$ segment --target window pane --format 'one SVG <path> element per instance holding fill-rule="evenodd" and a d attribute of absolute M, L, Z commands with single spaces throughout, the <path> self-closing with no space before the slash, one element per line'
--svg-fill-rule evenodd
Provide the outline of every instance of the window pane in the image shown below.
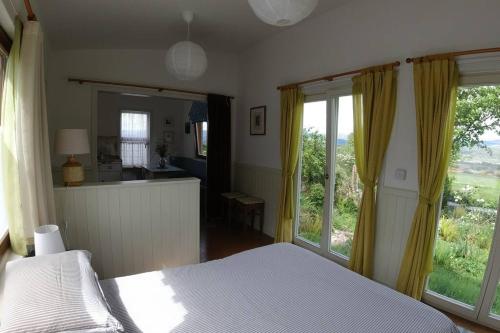
<path fill-rule="evenodd" d="M 314 243 L 320 242 L 323 219 L 323 206 L 325 190 L 326 148 L 326 115 L 327 105 L 326 101 L 305 103 L 304 107 L 302 140 L 301 171 L 300 215 L 299 217 L 298 236 Z"/>
<path fill-rule="evenodd" d="M 347 256 L 350 255 L 352 240 L 357 219 L 358 211 L 358 206 L 361 194 L 360 184 L 355 164 L 354 146 L 353 137 L 353 107 L 352 96 L 341 96 L 338 102 L 338 117 L 335 162 L 335 184 L 333 210 L 331 226 L 332 230 L 331 237 L 331 251 Z"/>
<path fill-rule="evenodd" d="M 127 167 L 138 167 L 147 166 L 149 163 L 149 114 L 141 112 L 122 112 L 121 117 L 121 156 L 123 165 Z"/>
<path fill-rule="evenodd" d="M 491 313 L 495 315 L 500 316 L 500 282 L 499 282 L 496 289 L 496 293 L 493 304 L 491 309 Z"/>
<path fill-rule="evenodd" d="M 208 123 L 206 122 L 199 122 L 195 123 L 195 133 L 196 147 L 197 155 L 200 156 L 207 156 L 208 138 Z"/>
<path fill-rule="evenodd" d="M 497 208 L 500 190 L 500 126 L 497 111 L 500 106 L 500 87 L 476 87 L 459 89 L 455 127 L 453 154 L 444 188 L 441 212 L 434 255 L 434 270 L 428 280 L 428 289 L 469 305 L 475 305 L 478 300 L 487 264 L 495 227 Z"/>

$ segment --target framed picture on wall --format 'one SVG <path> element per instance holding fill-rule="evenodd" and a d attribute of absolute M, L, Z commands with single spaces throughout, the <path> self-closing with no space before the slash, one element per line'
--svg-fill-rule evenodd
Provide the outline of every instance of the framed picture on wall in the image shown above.
<path fill-rule="evenodd" d="M 250 135 L 265 135 L 266 133 L 266 106 L 257 106 L 259 107 L 254 107 L 250 109 Z"/>
<path fill-rule="evenodd" d="M 166 117 L 164 123 L 166 128 L 173 128 L 175 124 L 174 119 L 171 117 Z"/>
<path fill-rule="evenodd" d="M 164 141 L 167 143 L 174 143 L 175 139 L 175 132 L 173 131 L 164 131 Z"/>

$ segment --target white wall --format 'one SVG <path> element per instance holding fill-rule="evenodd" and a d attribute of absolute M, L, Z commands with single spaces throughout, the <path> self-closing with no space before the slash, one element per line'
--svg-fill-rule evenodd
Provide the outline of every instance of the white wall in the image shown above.
<path fill-rule="evenodd" d="M 188 83 L 173 80 L 164 69 L 164 50 L 77 50 L 49 52 L 47 77 L 48 83 L 49 129 L 52 136 L 55 129 L 69 127 L 91 127 L 92 119 L 93 88 L 89 85 L 68 84 L 67 76 L 162 85 L 214 92 L 238 96 L 236 112 L 233 112 L 233 156 L 237 164 L 244 165 L 245 169 L 241 174 L 259 174 L 267 169 L 274 176 L 280 167 L 279 152 L 279 94 L 275 87 L 281 84 L 398 60 L 402 61 L 399 77 L 397 113 L 392 137 L 387 156 L 379 194 L 385 196 L 385 187 L 409 192 L 409 201 L 397 206 L 412 210 L 411 198 L 417 188 L 415 119 L 411 67 L 403 62 L 406 57 L 447 51 L 499 46 L 500 21 L 498 17 L 500 2 L 496 0 L 418 0 L 352 0 L 343 6 L 270 37 L 247 50 L 238 57 L 226 54 L 209 54 L 208 72 L 202 79 Z M 404 246 L 411 214 L 402 212 L 395 215 L 379 213 L 379 230 L 393 230 L 390 238 L 377 234 L 377 254 L 401 250 Z M 249 136 L 249 107 L 267 104 L 267 136 Z M 391 276 L 377 276 L 383 283 L 391 284 L 399 264 L 397 256 L 389 261 L 386 257 L 377 255 L 377 267 L 386 267 Z M 407 179 L 401 182 L 393 178 L 396 168 L 407 169 Z M 267 189 L 261 195 L 256 187 L 254 195 L 267 196 L 266 201 L 277 200 L 278 187 L 270 195 Z M 271 234 L 274 229 L 275 217 L 267 213 L 265 231 Z M 393 207 L 388 195 L 383 203 L 387 207 Z M 265 207 L 277 207 L 276 202 L 267 202 Z M 57 165 L 63 162 L 57 158 L 53 160 Z M 246 183 L 236 179 L 235 184 Z"/>
<path fill-rule="evenodd" d="M 236 143 L 237 149 L 236 163 L 280 170 L 279 134 L 280 128 L 279 92 L 275 89 L 278 85 L 399 60 L 402 64 L 399 74 L 397 112 L 391 141 L 387 153 L 381 186 L 412 192 L 417 190 L 416 130 L 415 126 L 412 67 L 404 62 L 405 58 L 433 53 L 500 46 L 500 34 L 500 2 L 495 0 L 427 0 L 413 1 L 391 0 L 360 0 L 349 2 L 341 7 L 275 35 L 249 49 L 240 55 L 241 80 Z M 377 237 L 377 252 L 382 253 L 392 250 L 402 251 L 406 241 L 408 226 L 411 222 L 412 212 L 397 215 L 383 214 L 378 222 L 380 230 L 388 231 L 387 224 L 402 230 L 392 230 L 397 237 L 384 237 L 379 233 Z M 267 105 L 267 136 L 250 136 L 248 132 L 250 106 Z M 393 259 L 377 256 L 377 265 L 391 265 L 390 272 L 397 275 L 399 265 L 399 256 Z M 407 179 L 403 181 L 395 180 L 394 175 L 397 168 L 407 169 Z M 379 280 L 390 285 L 394 282 L 394 276 L 378 275 Z M 406 204 L 407 209 L 413 210 L 412 204 Z M 388 198 L 384 207 L 391 207 L 391 203 L 387 202 Z M 398 221 L 388 220 L 392 217 Z M 393 260 L 389 263 L 382 261 Z"/>
<path fill-rule="evenodd" d="M 0 0 L 0 26 L 5 30 L 8 35 L 12 38 L 14 37 L 14 31 L 15 29 L 14 24 L 15 14 L 14 9 L 11 4 L 9 0 Z"/>
<path fill-rule="evenodd" d="M 97 128 L 95 119 L 91 116 L 97 100 L 96 93 L 99 87 L 83 84 L 71 83 L 67 81 L 68 77 L 72 77 L 153 85 L 187 89 L 236 96 L 238 95 L 238 60 L 236 56 L 222 53 L 208 53 L 209 66 L 204 76 L 198 80 L 190 82 L 184 82 L 176 80 L 167 73 L 164 63 L 165 50 L 47 50 L 47 93 L 49 132 L 52 143 L 55 130 L 61 128 Z M 90 156 L 80 158 L 87 167 L 87 176 L 89 180 L 95 178 L 95 165 L 91 164 Z M 64 163 L 64 158 L 52 154 L 53 163 L 56 167 Z M 233 125 L 236 120 L 236 113 L 233 111 Z M 233 102 L 233 110 L 236 106 Z"/>
<path fill-rule="evenodd" d="M 279 92 L 275 89 L 278 85 L 328 74 L 399 60 L 403 62 L 406 57 L 445 51 L 498 46 L 500 25 L 497 15 L 500 10 L 500 2 L 493 0 L 444 0 L 438 1 L 428 0 L 412 1 L 390 0 L 358 0 L 278 34 L 253 47 L 241 55 L 241 77 L 240 120 L 237 141 L 238 148 L 237 162 L 276 168 L 280 168 L 279 153 Z M 404 63 L 400 69 L 398 97 L 398 111 L 392 143 L 388 153 L 387 180 L 392 186 L 414 189 L 416 184 L 415 131 L 414 127 L 411 66 Z M 264 136 L 248 136 L 248 116 L 249 108 L 256 105 L 268 105 L 268 134 Z M 408 168 L 408 181 L 397 183 L 391 179 L 397 167 Z"/>
<path fill-rule="evenodd" d="M 65 233 L 68 248 L 89 250 L 92 254 L 92 265 L 101 279 L 134 274 L 166 268 L 198 263 L 200 254 L 199 179 L 193 178 L 113 183 L 76 187 L 58 187 L 54 188 L 57 213 L 57 223 Z"/>
<path fill-rule="evenodd" d="M 159 156 L 155 152 L 157 143 L 163 140 L 165 130 L 174 133 L 174 141 L 169 144 L 169 155 L 194 158 L 194 137 L 190 134 L 184 134 L 184 124 L 186 120 L 186 110 L 188 110 L 192 103 L 191 101 L 154 96 L 146 97 L 130 96 L 112 92 L 98 92 L 97 136 L 120 136 L 120 113 L 124 110 L 140 111 L 149 112 L 150 116 L 150 165 L 158 165 Z M 166 126 L 165 121 L 167 118 L 174 123 L 170 126 Z"/>

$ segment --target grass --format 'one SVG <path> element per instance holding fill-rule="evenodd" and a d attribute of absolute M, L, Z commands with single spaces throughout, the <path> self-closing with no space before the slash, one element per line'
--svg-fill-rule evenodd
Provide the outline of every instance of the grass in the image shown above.
<path fill-rule="evenodd" d="M 452 271 L 450 271 L 439 265 L 434 265 L 434 269 L 429 278 L 428 289 L 464 303 L 474 306 L 479 296 L 481 288 L 482 280 L 469 277 L 465 277 Z M 497 288 L 495 300 L 490 312 L 500 315 L 500 284 Z"/>
<path fill-rule="evenodd" d="M 440 294 L 470 305 L 474 305 L 476 302 L 480 293 L 481 285 L 482 281 L 479 279 L 475 279 L 470 277 L 466 277 L 453 271 L 448 270 L 442 266 L 438 265 L 434 265 L 433 273 L 430 276 L 428 285 L 428 289 Z"/>
<path fill-rule="evenodd" d="M 490 201 L 497 202 L 500 191 L 500 178 L 495 176 L 483 175 L 464 173 L 450 173 L 454 178 L 452 189 L 460 191 L 467 185 L 474 185 L 477 189 L 477 197 Z"/>

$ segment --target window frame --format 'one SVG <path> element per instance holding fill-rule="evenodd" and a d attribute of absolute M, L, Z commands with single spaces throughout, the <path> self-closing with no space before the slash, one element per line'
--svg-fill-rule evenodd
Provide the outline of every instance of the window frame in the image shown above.
<path fill-rule="evenodd" d="M 495 265 L 494 262 L 498 262 L 500 255 L 500 199 L 497 205 L 497 214 L 495 228 L 493 235 L 486 268 L 484 274 L 478 299 L 474 305 L 470 305 L 430 290 L 428 286 L 430 275 L 428 275 L 425 282 L 425 287 L 422 296 L 422 301 L 434 307 L 459 316 L 468 320 L 497 329 L 500 329 L 500 316 L 494 315 L 490 315 L 490 311 L 495 295 L 497 285 L 500 279 L 500 264 Z M 477 74 L 473 73 L 468 74 L 461 73 L 458 86 L 459 88 L 492 85 L 500 86 L 500 75 L 499 71 L 490 72 Z M 436 211 L 436 230 L 437 232 L 441 218 L 443 188 L 441 191 L 440 205 Z M 436 232 L 435 240 L 440 236 Z M 433 252 L 433 256 L 436 247 L 434 245 Z M 490 301 L 485 300 L 489 297 Z"/>
<path fill-rule="evenodd" d="M 147 128 L 148 136 L 146 166 L 148 166 L 151 162 L 151 112 L 142 110 L 136 110 L 122 109 L 121 111 L 120 109 L 119 126 L 120 135 L 119 138 L 120 139 L 119 146 L 120 157 L 122 160 L 122 167 L 125 169 L 129 169 L 138 168 L 137 166 L 131 165 L 131 166 L 123 164 L 122 149 L 122 116 L 124 113 L 131 114 L 147 114 Z M 141 168 L 145 166 L 141 166 Z"/>
<path fill-rule="evenodd" d="M 337 137 L 338 131 L 338 119 L 339 97 L 352 95 L 352 84 L 350 80 L 339 80 L 338 85 L 321 93 L 312 90 L 309 95 L 305 89 L 305 103 L 321 101 L 326 101 L 326 121 L 328 126 L 330 126 L 330 130 L 327 129 L 326 137 L 327 143 L 325 177 L 325 193 L 323 207 L 323 219 L 321 239 L 319 244 L 313 243 L 298 235 L 300 212 L 300 198 L 301 180 L 303 140 L 301 135 L 300 146 L 300 151 L 299 159 L 294 177 L 295 179 L 295 194 L 296 209 L 293 224 L 293 243 L 297 245 L 305 248 L 337 263 L 345 267 L 349 266 L 349 258 L 339 253 L 331 251 L 331 229 L 334 199 L 335 176 L 335 160 L 337 143 L 332 141 L 332 137 Z M 329 208 L 330 203 L 332 204 L 332 208 Z"/>
<path fill-rule="evenodd" d="M 208 121 L 204 121 L 202 122 L 195 122 L 193 123 L 195 138 L 195 154 L 196 158 L 207 160 L 208 150 Z M 202 136 L 200 139 L 199 136 L 197 126 L 197 124 L 201 124 L 206 123 L 207 125 L 207 155 L 205 155 L 199 154 L 200 149 L 199 148 L 199 144 L 203 145 L 202 144 Z M 202 133 L 203 131 L 203 127 L 201 131 Z"/>

